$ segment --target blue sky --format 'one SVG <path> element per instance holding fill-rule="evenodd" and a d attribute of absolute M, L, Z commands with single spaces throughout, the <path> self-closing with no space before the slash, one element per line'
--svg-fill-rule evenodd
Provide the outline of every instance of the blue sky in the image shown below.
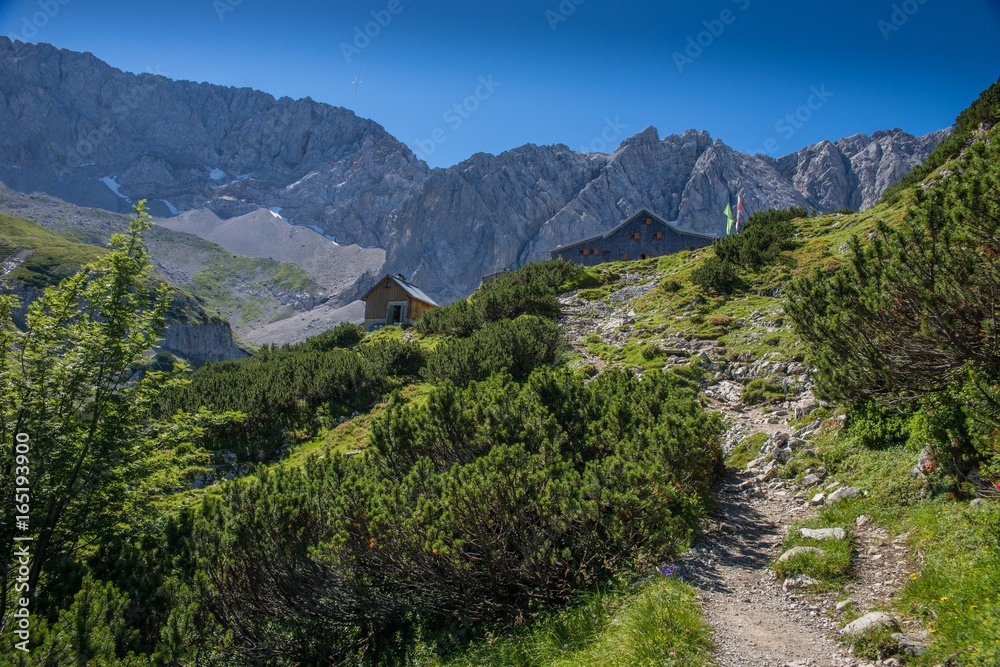
<path fill-rule="evenodd" d="M 339 0 L 332 2 L 241 0 L 0 0 L 0 33 L 92 53 L 116 67 L 133 72 L 153 71 L 175 78 L 260 89 L 276 96 L 304 97 L 345 107 L 378 122 L 435 166 L 450 166 L 480 151 L 498 153 L 526 143 L 563 143 L 575 149 L 612 151 L 621 140 L 652 124 L 664 135 L 702 128 L 739 150 L 782 155 L 820 140 L 897 127 L 919 135 L 948 126 L 957 114 L 1000 75 L 1000 3 L 995 0 L 844 0 L 818 3 L 747 0 L 636 2 L 632 0 L 512 0 L 474 3 L 449 0 Z"/>

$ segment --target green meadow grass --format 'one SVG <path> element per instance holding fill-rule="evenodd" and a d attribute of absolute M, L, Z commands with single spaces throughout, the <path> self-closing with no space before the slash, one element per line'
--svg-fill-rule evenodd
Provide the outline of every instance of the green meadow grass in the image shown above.
<path fill-rule="evenodd" d="M 711 630 L 701 617 L 694 589 L 675 579 L 658 576 L 633 590 L 596 592 L 587 596 L 563 610 L 538 619 L 515 631 L 479 640 L 456 656 L 436 657 L 427 647 L 414 663 L 423 667 L 641 667 L 667 666 L 710 667 L 712 649 Z"/>

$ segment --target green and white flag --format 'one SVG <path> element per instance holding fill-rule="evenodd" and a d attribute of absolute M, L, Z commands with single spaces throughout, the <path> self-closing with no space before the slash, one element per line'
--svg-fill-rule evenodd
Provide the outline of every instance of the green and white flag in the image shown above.
<path fill-rule="evenodd" d="M 728 221 L 727 228 L 727 236 L 731 234 L 733 229 L 734 221 L 731 207 L 728 203 L 724 211 Z"/>

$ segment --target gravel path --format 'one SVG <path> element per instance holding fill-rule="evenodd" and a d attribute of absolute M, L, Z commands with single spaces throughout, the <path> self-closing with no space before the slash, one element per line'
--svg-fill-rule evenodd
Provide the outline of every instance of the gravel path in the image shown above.
<path fill-rule="evenodd" d="M 829 638 L 835 629 L 832 620 L 823 614 L 822 609 L 792 593 L 785 593 L 769 566 L 780 554 L 779 548 L 790 523 L 805 516 L 806 510 L 790 505 L 780 494 L 789 492 L 750 486 L 741 490 L 740 485 L 751 477 L 733 473 L 722 480 L 717 489 L 719 504 L 714 522 L 705 536 L 685 557 L 680 575 L 702 591 L 703 609 L 707 620 L 715 629 L 719 667 L 763 667 L 791 665 L 813 665 L 817 667 L 837 667 L 854 664 L 841 646 Z"/>
<path fill-rule="evenodd" d="M 892 661 L 871 663 L 851 656 L 846 646 L 832 638 L 840 625 L 836 610 L 837 603 L 847 598 L 865 612 L 881 605 L 898 592 L 911 566 L 906 560 L 905 535 L 891 540 L 887 533 L 863 522 L 851 527 L 858 556 L 853 580 L 840 595 L 808 593 L 783 586 L 771 569 L 790 526 L 817 511 L 808 502 L 809 495 L 787 480 L 763 480 L 758 471 L 732 470 L 716 485 L 718 507 L 702 538 L 678 562 L 678 576 L 699 589 L 705 619 L 715 630 L 717 667 L 879 667 L 898 663 Z M 766 414 L 761 408 L 745 409 L 739 405 L 742 381 L 753 362 L 728 363 L 719 355 L 714 341 L 674 341 L 670 344 L 685 345 L 693 352 L 702 351 L 717 383 L 705 391 L 709 409 L 722 412 L 728 421 L 727 450 L 754 433 L 790 433 L 789 420 L 796 411 L 804 415 L 815 405 L 809 381 L 802 375 L 796 400 Z M 587 302 L 572 295 L 562 298 L 563 317 L 561 321 L 571 346 L 599 369 L 605 364 L 586 350 L 585 339 L 596 333 L 606 345 L 622 346 L 629 337 L 628 327 L 635 315 L 629 308 L 629 300 L 649 290 L 652 283 L 636 279 L 624 298 Z"/>

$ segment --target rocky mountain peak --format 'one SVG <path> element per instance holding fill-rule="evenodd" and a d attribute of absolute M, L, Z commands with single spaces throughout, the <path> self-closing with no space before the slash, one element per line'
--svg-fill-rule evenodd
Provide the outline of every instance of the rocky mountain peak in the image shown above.
<path fill-rule="evenodd" d="M 820 143 L 779 159 L 742 154 L 700 129 L 664 136 L 652 125 L 625 139 L 614 153 L 577 153 L 564 146 L 525 145 L 497 155 L 479 153 L 448 169 L 431 169 L 375 122 L 358 117 L 349 110 L 304 99 L 275 98 L 264 92 L 126 73 L 106 65 L 93 56 L 0 38 L 0 167 L 0 181 L 21 192 L 42 191 L 75 204 L 127 212 L 133 199 L 148 198 L 154 213 L 163 218 L 205 210 L 223 220 L 256 220 L 261 210 L 295 225 L 313 227 L 317 243 L 355 244 L 386 253 L 382 270 L 408 274 L 435 299 L 443 302 L 468 294 L 484 275 L 544 257 L 555 246 L 605 231 L 644 207 L 686 229 L 721 235 L 726 223 L 721 211 L 742 191 L 748 212 L 795 205 L 818 211 L 867 207 L 930 152 L 947 134 L 914 137 L 897 129 Z M 363 291 L 368 269 L 335 298 L 341 303 Z"/>

